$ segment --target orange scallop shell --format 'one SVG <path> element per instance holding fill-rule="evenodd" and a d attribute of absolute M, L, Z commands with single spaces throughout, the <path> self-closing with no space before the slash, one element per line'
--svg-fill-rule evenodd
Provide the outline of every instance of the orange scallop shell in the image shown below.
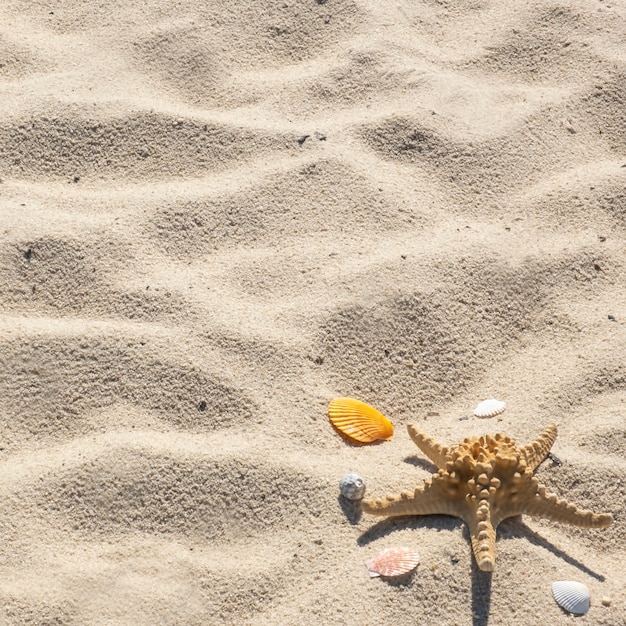
<path fill-rule="evenodd" d="M 337 398 L 330 403 L 328 409 L 329 418 L 333 425 L 341 432 L 347 436 L 360 442 L 370 443 L 380 439 L 390 439 L 393 434 L 393 424 L 377 410 L 365 403 L 351 398 Z"/>
<path fill-rule="evenodd" d="M 366 563 L 370 577 L 379 577 L 377 576 L 390 577 L 401 576 L 413 570 L 419 563 L 419 555 L 408 547 L 401 547 L 399 548 L 389 548 L 384 550 L 375 557 Z"/>

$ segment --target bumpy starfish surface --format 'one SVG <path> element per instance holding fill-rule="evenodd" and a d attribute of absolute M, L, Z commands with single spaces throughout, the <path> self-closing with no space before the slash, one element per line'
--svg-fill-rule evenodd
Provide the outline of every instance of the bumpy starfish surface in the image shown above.
<path fill-rule="evenodd" d="M 373 515 L 390 516 L 445 514 L 461 518 L 469 528 L 473 551 L 479 568 L 484 571 L 494 571 L 496 528 L 503 519 L 523 514 L 527 514 L 586 528 L 601 528 L 609 526 L 613 519 L 611 514 L 597 514 L 577 507 L 548 493 L 533 475 L 534 471 L 547 456 L 557 436 L 556 424 L 550 424 L 533 443 L 517 448 L 514 439 L 500 434 L 466 438 L 457 446 L 447 447 L 437 442 L 413 425 L 408 425 L 408 432 L 414 442 L 438 467 L 439 471 L 412 493 L 408 492 L 381 500 L 367 499 L 362 501 L 362 510 Z"/>

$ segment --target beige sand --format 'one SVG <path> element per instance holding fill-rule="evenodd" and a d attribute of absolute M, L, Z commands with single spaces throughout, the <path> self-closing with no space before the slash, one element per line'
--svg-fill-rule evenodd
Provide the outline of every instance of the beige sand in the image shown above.
<path fill-rule="evenodd" d="M 592 609 L 577 624 L 626 624 L 626 460 L 626 5 L 623 0 L 449 2 L 445 0 L 229 0 L 4 0 L 0 5 L 0 425 L 0 613 L 6 624 L 380 624 L 495 625 L 572 624 L 551 598 L 552 580 L 579 579 L 592 590 Z M 432 470 L 410 441 L 404 425 L 413 420 L 447 444 L 467 435 L 503 431 L 525 444 L 553 419 L 561 429 L 554 451 L 564 465 L 543 464 L 537 475 L 551 490 L 586 508 L 615 514 L 615 524 L 605 531 L 587 531 L 532 519 L 501 525 L 494 576 L 476 571 L 465 528 L 456 518 L 428 517 L 380 523 L 370 516 L 353 523 L 338 501 L 338 479 L 350 470 L 364 475 L 371 496 L 412 488 Z M 340 394 L 357 397 L 381 409 L 397 426 L 393 441 L 369 447 L 350 447 L 329 426 L 325 405 Z M 369 579 L 364 562 L 386 546 L 415 546 L 422 560 L 414 576 L 400 583 Z M 470 416 L 477 401 L 493 395 L 508 402 L 507 412 L 489 421 Z"/>

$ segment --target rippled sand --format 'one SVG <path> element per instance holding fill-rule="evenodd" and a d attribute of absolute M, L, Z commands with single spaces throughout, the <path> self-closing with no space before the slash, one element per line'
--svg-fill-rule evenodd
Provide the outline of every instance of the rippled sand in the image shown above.
<path fill-rule="evenodd" d="M 0 7 L 0 529 L 0 615 L 5 624 L 503 625 L 572 624 L 550 596 L 552 580 L 577 579 L 591 588 L 593 606 L 582 624 L 626 624 L 626 460 L 626 6 L 623 1 L 499 2 L 308 0 L 277 2 L 5 0 Z M 560 424 L 554 452 L 563 464 L 544 463 L 537 474 L 550 490 L 585 508 L 615 514 L 608 530 L 581 530 L 530 518 L 501 524 L 494 576 L 476 570 L 466 530 L 459 520 L 440 516 L 382 522 L 366 515 L 358 521 L 338 500 L 338 479 L 350 470 L 365 476 L 371 496 L 411 489 L 433 471 L 405 433 L 411 420 L 448 445 L 472 434 L 505 432 L 526 444 L 551 420 Z M 382 410 L 397 426 L 393 441 L 365 448 L 347 445 L 327 423 L 327 401 L 342 395 L 358 397 Z M 418 548 L 422 561 L 414 576 L 398 583 L 369 579 L 364 563 L 383 548 L 402 545 Z M 493 396 L 507 401 L 507 412 L 489 421 L 470 416 L 477 401 Z"/>

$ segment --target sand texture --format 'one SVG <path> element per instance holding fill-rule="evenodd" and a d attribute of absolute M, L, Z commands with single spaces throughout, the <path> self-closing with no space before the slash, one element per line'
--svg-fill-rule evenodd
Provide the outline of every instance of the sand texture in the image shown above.
<path fill-rule="evenodd" d="M 318 625 L 556 626 L 574 623 L 551 598 L 553 580 L 579 580 L 590 588 L 593 606 L 576 624 L 626 625 L 626 1 L 618 0 L 533 1 L 363 0 L 2 0 L 0 9 L 0 623 L 49 625 Z M 366 478 L 369 497 L 380 497 L 416 487 L 434 470 L 406 434 L 410 422 L 447 445 L 471 435 L 504 432 L 525 445 L 553 420 L 560 426 L 553 452 L 563 464 L 546 461 L 536 473 L 549 490 L 580 506 L 616 517 L 608 530 L 585 530 L 527 517 L 506 521 L 499 526 L 494 574 L 477 570 L 464 524 L 454 517 L 426 516 L 389 521 L 356 512 L 338 498 L 338 479 L 352 470 Z M 396 426 L 393 440 L 370 446 L 349 445 L 331 428 L 325 408 L 337 396 L 357 397 L 381 410 Z M 418 549 L 422 561 L 413 575 L 397 582 L 369 578 L 365 562 L 393 545 Z M 507 411 L 489 420 L 471 415 L 476 402 L 492 396 L 507 401 Z"/>

